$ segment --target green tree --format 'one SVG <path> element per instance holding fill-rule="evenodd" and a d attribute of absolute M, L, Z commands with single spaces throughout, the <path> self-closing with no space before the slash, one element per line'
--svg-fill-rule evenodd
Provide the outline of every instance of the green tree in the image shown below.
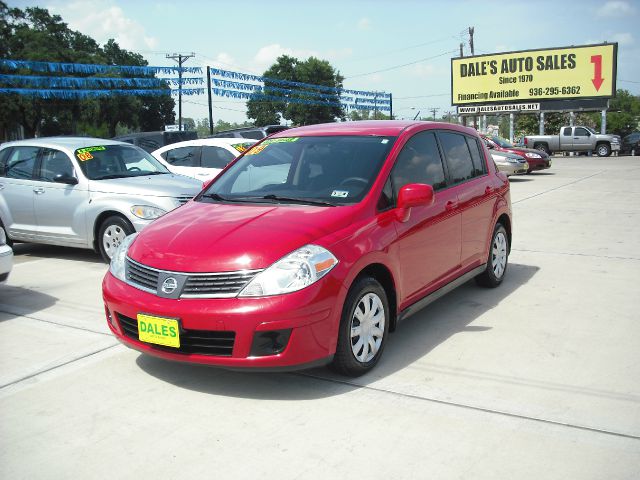
<path fill-rule="evenodd" d="M 616 97 L 610 100 L 607 115 L 607 132 L 617 134 L 621 136 L 625 136 L 636 130 L 640 127 L 640 96 L 632 95 L 629 91 L 620 89 L 616 93 Z"/>
<path fill-rule="evenodd" d="M 131 129 L 152 127 L 156 129 L 162 128 L 164 124 L 173 123 L 173 98 L 168 94 L 160 96 L 130 97 L 114 96 L 97 99 L 45 99 L 15 95 L 0 95 L 0 137 L 6 138 L 21 125 L 27 138 L 43 133 L 49 135 L 94 132 L 103 132 L 112 137 L 119 122 Z M 51 15 L 45 8 L 33 7 L 24 9 L 10 8 L 0 0 L 0 57 L 22 60 L 56 62 L 143 66 L 148 64 L 141 55 L 121 49 L 114 40 L 109 40 L 102 48 L 95 40 L 79 32 L 71 30 L 59 15 Z M 4 73 L 31 74 L 30 70 Z M 69 76 L 84 76 L 78 73 Z M 56 72 L 53 76 L 64 76 Z"/>
<path fill-rule="evenodd" d="M 339 92 L 342 88 L 343 77 L 326 61 L 311 57 L 304 61 L 283 54 L 263 75 L 264 77 L 330 87 L 339 90 L 334 92 L 330 90 L 324 91 L 312 90 L 299 87 L 284 87 L 281 83 L 266 81 L 264 85 L 264 95 L 282 98 L 277 100 L 261 99 L 259 93 L 254 94 L 247 104 L 247 114 L 249 118 L 255 119 L 255 124 L 259 126 L 278 123 L 281 118 L 289 120 L 296 125 L 304 125 L 327 122 L 332 122 L 338 119 L 345 120 L 345 112 L 340 105 Z M 313 101 L 315 104 L 305 104 L 294 100 Z M 287 88 L 291 92 L 285 93 L 275 89 Z M 322 93 L 327 96 L 318 96 L 313 93 Z"/>
<path fill-rule="evenodd" d="M 348 114 L 348 118 L 353 121 L 364 120 L 386 120 L 390 119 L 390 116 L 385 114 L 381 111 L 377 110 L 353 110 Z"/>

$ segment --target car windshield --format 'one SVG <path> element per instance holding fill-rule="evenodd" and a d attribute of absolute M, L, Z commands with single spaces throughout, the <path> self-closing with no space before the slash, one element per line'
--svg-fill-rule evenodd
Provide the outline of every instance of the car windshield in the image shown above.
<path fill-rule="evenodd" d="M 126 145 L 98 145 L 76 149 L 74 153 L 85 176 L 91 180 L 99 180 L 150 175 L 157 175 L 170 173 L 164 166 L 148 153 L 138 147 Z"/>
<path fill-rule="evenodd" d="M 317 136 L 313 137 L 289 137 L 268 139 L 253 147 L 226 171 L 199 197 L 199 201 L 304 204 L 333 206 L 358 203 L 369 190 L 392 146 L 396 137 L 378 136 Z"/>
<path fill-rule="evenodd" d="M 513 148 L 514 146 L 507 140 L 497 136 L 493 136 L 495 137 L 491 137 L 491 140 L 503 148 Z"/>

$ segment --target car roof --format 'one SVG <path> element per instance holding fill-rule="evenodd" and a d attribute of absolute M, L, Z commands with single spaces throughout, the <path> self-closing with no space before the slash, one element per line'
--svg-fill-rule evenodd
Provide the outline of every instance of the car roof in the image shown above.
<path fill-rule="evenodd" d="M 248 143 L 256 143 L 258 140 L 238 137 L 233 138 L 206 138 L 190 140 L 187 140 L 166 145 L 155 150 L 151 153 L 161 152 L 187 146 L 197 146 L 201 145 L 210 146 L 229 146 Z"/>
<path fill-rule="evenodd" d="M 353 121 L 319 124 L 294 128 L 274 134 L 268 138 L 300 136 L 347 135 L 364 136 L 368 135 L 383 136 L 398 136 L 405 130 L 413 126 L 428 125 L 433 128 L 447 128 L 469 133 L 473 131 L 467 127 L 462 127 L 455 124 L 440 122 L 412 121 L 396 120 L 366 120 L 364 121 Z"/>
<path fill-rule="evenodd" d="M 123 142 L 93 137 L 73 137 L 42 137 L 8 142 L 2 145 L 2 147 L 17 146 L 30 146 L 60 148 L 65 148 L 69 150 L 73 150 L 85 147 L 101 145 L 124 145 L 131 146 L 130 144 Z"/>

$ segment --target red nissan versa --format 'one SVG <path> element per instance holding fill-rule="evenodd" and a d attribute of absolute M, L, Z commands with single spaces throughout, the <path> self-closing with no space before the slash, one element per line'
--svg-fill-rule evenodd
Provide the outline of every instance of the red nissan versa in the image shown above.
<path fill-rule="evenodd" d="M 501 137 L 480 135 L 485 142 L 487 148 L 505 152 L 514 153 L 523 156 L 527 161 L 529 168 L 527 172 L 528 174 L 534 171 L 546 169 L 550 168 L 552 161 L 548 154 L 540 150 L 514 146 L 509 142 Z"/>
<path fill-rule="evenodd" d="M 125 239 L 115 254 L 102 284 L 108 325 L 121 342 L 141 352 L 171 360 L 214 365 L 230 368 L 297 369 L 330 363 L 336 371 L 353 376 L 365 373 L 379 361 L 389 334 L 401 320 L 472 277 L 480 284 L 494 288 L 504 279 L 511 242 L 511 212 L 509 184 L 505 175 L 498 171 L 474 129 L 443 123 L 391 121 L 370 121 L 316 125 L 285 130 L 257 144 L 231 164 L 193 200 Z"/>

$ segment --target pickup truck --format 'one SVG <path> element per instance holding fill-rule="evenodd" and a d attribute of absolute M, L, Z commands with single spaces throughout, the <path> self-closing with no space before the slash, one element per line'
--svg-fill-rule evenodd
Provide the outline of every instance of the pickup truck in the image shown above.
<path fill-rule="evenodd" d="M 603 157 L 609 156 L 613 151 L 620 151 L 620 139 L 617 135 L 603 134 L 598 134 L 589 127 L 579 126 L 563 126 L 560 130 L 560 135 L 547 135 L 525 136 L 524 141 L 525 146 L 543 151 L 548 154 L 555 152 L 583 152 L 592 151 L 596 152 L 598 156 Z"/>

